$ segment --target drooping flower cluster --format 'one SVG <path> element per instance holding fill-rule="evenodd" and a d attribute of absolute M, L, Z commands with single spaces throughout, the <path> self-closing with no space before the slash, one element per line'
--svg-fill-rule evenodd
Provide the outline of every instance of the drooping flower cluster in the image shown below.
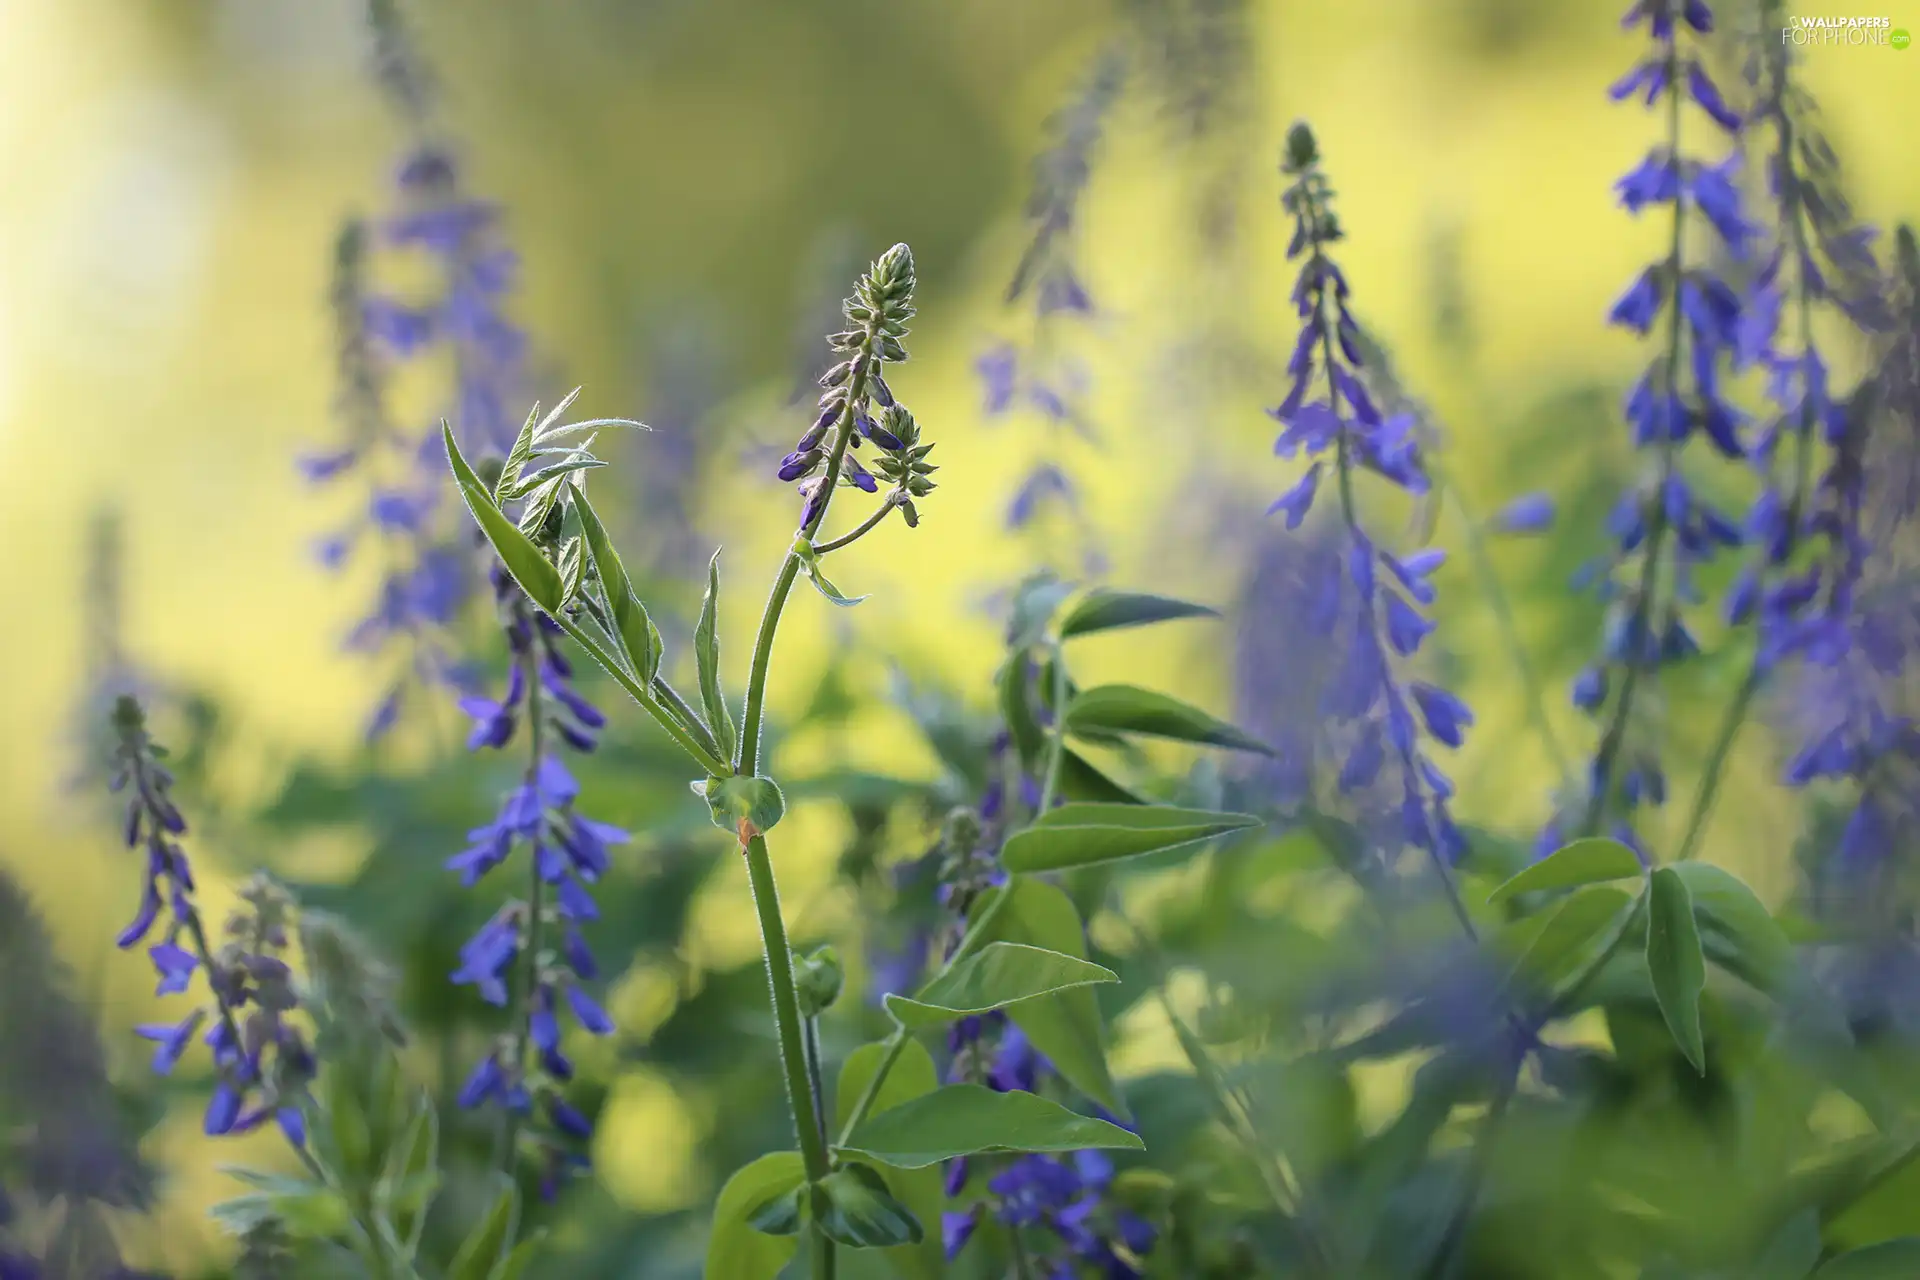
<path fill-rule="evenodd" d="M 1127 80 L 1127 60 L 1117 48 L 1102 51 L 1074 97 L 1048 123 L 1054 142 L 1033 160 L 1033 186 L 1025 209 L 1032 235 L 1009 286 L 1006 302 L 1031 301 L 1031 334 L 1025 342 L 997 341 L 975 361 L 989 421 L 999 421 L 1018 407 L 1033 410 L 1046 426 L 1045 444 L 1016 487 L 1004 517 L 1010 530 L 1029 530 L 1055 511 L 1067 518 L 1080 545 L 1081 570 L 1097 573 L 1102 561 L 1096 537 L 1079 498 L 1079 490 L 1060 453 L 1063 435 L 1097 443 L 1098 436 L 1086 408 L 1092 382 L 1084 363 L 1072 354 L 1072 334 L 1084 330 L 1098 312 L 1075 258 L 1075 233 L 1081 200 L 1091 175 L 1092 159 Z"/>
<path fill-rule="evenodd" d="M 346 436 L 337 447 L 302 459 L 301 470 L 315 484 L 357 478 L 367 497 L 356 517 L 321 541 L 318 555 L 329 568 L 343 565 L 362 546 L 372 546 L 381 569 L 374 609 L 348 634 L 348 648 L 369 654 L 397 650 L 406 658 L 373 713 L 368 736 L 377 738 L 396 722 L 406 690 L 417 680 L 467 690 L 471 673 L 442 643 L 442 633 L 470 598 L 477 574 L 459 523 L 450 524 L 437 413 L 417 426 L 395 421 L 386 402 L 387 383 L 396 365 L 444 359 L 454 372 L 446 414 L 469 452 L 505 454 L 517 424 L 507 407 L 519 400 L 527 340 L 503 309 L 517 277 L 517 256 L 501 240 L 499 209 L 466 192 L 455 156 L 433 128 L 427 82 L 391 4 L 374 5 L 381 81 L 411 135 L 397 171 L 394 209 L 375 223 L 349 219 L 337 242 L 332 304 L 336 331 L 339 388 L 336 408 Z M 370 275 L 377 248 L 397 258 L 425 257 L 433 283 L 424 296 L 399 296 L 376 289 Z"/>
<path fill-rule="evenodd" d="M 128 846 L 146 852 L 145 882 L 139 910 L 117 940 L 123 950 L 147 941 L 166 914 L 162 937 L 147 948 L 159 978 L 156 995 L 185 994 L 196 972 L 204 968 L 210 999 L 175 1023 L 143 1025 L 136 1032 L 156 1044 L 152 1068 L 162 1075 L 170 1072 L 204 1028 L 218 1078 L 203 1121 L 212 1136 L 250 1131 L 274 1118 L 290 1142 L 303 1147 L 307 1136 L 302 1103 L 317 1066 L 305 1035 L 294 1019 L 301 1005 L 289 965 L 291 899 L 264 875 L 257 876 L 240 892 L 241 906 L 229 917 L 222 946 L 213 952 L 194 898 L 195 884 L 186 853 L 176 839 L 186 831 L 185 821 L 169 794 L 174 778 L 161 762 L 165 752 L 148 737 L 142 708 L 125 696 L 115 706 L 114 725 L 118 739 L 110 787 L 127 796 L 124 834 Z"/>
<path fill-rule="evenodd" d="M 1816 319 L 1831 313 L 1870 335 L 1887 327 L 1883 293 L 1871 247 L 1875 231 L 1857 222 L 1839 182 L 1837 158 L 1820 129 L 1817 105 L 1797 76 L 1797 56 L 1790 42 L 1762 41 L 1746 68 L 1757 100 L 1752 119 L 1765 127 L 1766 256 L 1751 286 L 1741 336 L 1744 357 L 1757 359 L 1766 372 L 1770 411 L 1753 443 L 1752 458 L 1765 483 L 1746 525 L 1756 560 L 1743 572 L 1727 604 L 1731 621 L 1757 626 L 1756 671 L 1769 670 L 1791 653 L 1830 661 L 1845 642 L 1846 619 L 1868 547 L 1860 528 L 1866 481 L 1864 452 L 1867 404 L 1836 396 L 1814 328 Z"/>
<path fill-rule="evenodd" d="M 574 668 L 559 646 L 560 628 L 531 604 L 498 563 L 490 573 L 510 652 L 506 689 L 498 699 L 472 695 L 460 703 L 473 722 L 469 749 L 505 749 L 525 725 L 530 762 L 520 783 L 508 791 L 494 820 L 469 832 L 470 846 L 446 860 L 469 888 L 507 861 L 517 847 L 529 851 L 528 897 L 511 899 L 463 946 L 455 983 L 472 985 L 490 1005 L 513 1008 L 513 1024 L 474 1068 L 458 1099 L 466 1109 L 495 1103 L 516 1116 L 539 1106 L 560 1138 L 582 1140 L 591 1136 L 591 1122 L 563 1096 L 575 1068 L 562 1049 L 560 1011 L 563 1006 L 576 1024 L 593 1035 L 610 1034 L 613 1022 L 583 984 L 598 978 L 598 965 L 580 930 L 599 915 L 590 888 L 610 867 L 610 847 L 630 839 L 627 832 L 578 812 L 579 787 L 553 744 L 579 752 L 592 751 L 605 716 L 573 687 Z M 548 1184 L 583 1160 L 565 1143 L 550 1135 L 540 1140 Z"/>
<path fill-rule="evenodd" d="M 972 1198 L 968 1207 L 942 1214 L 943 1244 L 950 1261 L 965 1247 L 985 1214 L 1014 1229 L 1040 1228 L 1047 1234 L 1023 1236 L 1022 1246 L 1040 1258 L 1049 1275 L 1078 1276 L 1084 1264 L 1106 1277 L 1135 1277 L 1144 1273 L 1143 1259 L 1153 1246 L 1156 1234 L 1150 1223 L 1111 1202 L 1106 1194 L 1113 1177 L 1112 1163 L 1102 1152 L 1082 1151 L 1063 1155 L 1023 1155 L 989 1173 L 965 1157 L 949 1160 L 944 1173 L 948 1199 Z M 962 809 L 950 816 L 941 841 L 939 901 L 950 917 L 940 940 L 943 955 L 951 957 L 961 942 L 970 912 L 986 892 L 1008 881 L 996 854 L 1004 831 L 1002 796 L 997 785 L 979 814 Z M 946 1083 L 980 1083 L 1000 1092 L 1040 1092 L 1056 1073 L 1016 1024 L 1000 1011 L 961 1019 L 948 1028 Z M 976 1172 L 984 1173 L 984 1185 L 977 1185 Z M 1124 1123 L 1102 1111 L 1103 1119 Z"/>
<path fill-rule="evenodd" d="M 883 364 L 903 361 L 908 357 L 902 342 L 915 309 L 911 302 L 915 281 L 913 258 L 906 245 L 897 245 L 881 256 L 858 282 L 854 294 L 843 302 L 842 312 L 853 327 L 829 336 L 830 348 L 845 357 L 821 375 L 817 417 L 780 463 L 777 474 L 782 481 L 798 483 L 804 502 L 799 526 L 811 534 L 829 501 L 830 487 L 842 485 L 876 494 L 880 483 L 853 455 L 869 440 L 883 456 L 876 466 L 894 485 L 887 498 L 888 507 L 899 506 L 910 525 L 918 521 L 912 501 L 934 488 L 925 475 L 934 469 L 923 461 L 932 445 L 921 445 L 912 415 L 897 402 L 884 376 Z M 871 412 L 875 402 L 881 407 L 878 422 Z"/>
<path fill-rule="evenodd" d="M 1337 486 L 1340 515 L 1332 555 L 1321 559 L 1298 623 L 1341 659 L 1319 696 L 1318 717 L 1339 735 L 1341 763 L 1334 789 L 1359 811 L 1377 846 L 1390 855 L 1409 845 L 1450 863 L 1465 845 L 1448 812 L 1453 786 L 1428 754 L 1426 740 L 1458 748 L 1474 718 L 1464 702 L 1434 683 L 1399 678 L 1394 662 L 1414 657 L 1435 624 L 1421 611 L 1436 599 L 1430 576 L 1444 562 L 1444 552 L 1430 548 L 1402 558 L 1378 545 L 1363 526 L 1352 486 L 1357 473 L 1373 473 L 1408 495 L 1423 495 L 1430 487 L 1412 414 L 1383 414 L 1366 384 L 1359 328 L 1349 309 L 1350 285 L 1326 250 L 1343 237 L 1315 140 L 1307 125 L 1297 123 L 1289 134 L 1283 171 L 1292 179 L 1282 202 L 1295 221 L 1289 259 L 1304 259 L 1291 296 L 1303 325 L 1288 367 L 1292 383 L 1282 404 L 1270 412 L 1284 427 L 1274 447 L 1278 456 L 1310 458 L 1306 472 L 1270 509 L 1297 530 L 1310 513 L 1325 479 Z"/>
<path fill-rule="evenodd" d="M 1701 0 L 1638 0 L 1624 20 L 1628 29 L 1646 23 L 1652 47 L 1609 91 L 1616 102 L 1635 96 L 1666 107 L 1665 139 L 1616 185 L 1621 203 L 1631 213 L 1665 206 L 1672 228 L 1666 256 L 1643 270 L 1610 311 L 1609 321 L 1644 337 L 1660 329 L 1658 349 L 1624 404 L 1634 446 L 1650 456 L 1643 478 L 1616 502 L 1607 524 L 1615 542 L 1608 554 L 1582 568 L 1580 582 L 1593 584 L 1609 606 L 1603 655 L 1574 682 L 1574 703 L 1606 723 L 1589 771 L 1588 795 L 1556 819 L 1542 838 L 1543 845 L 1615 822 L 1614 833 L 1632 842 L 1628 818 L 1637 806 L 1664 802 L 1666 783 L 1654 718 L 1649 715 L 1661 669 L 1699 652 L 1683 608 L 1698 599 L 1697 570 L 1719 552 L 1742 543 L 1741 528 L 1697 490 L 1681 466 L 1683 448 L 1697 432 L 1725 459 L 1743 459 L 1742 416 L 1729 400 L 1722 375 L 1750 359 L 1741 342 L 1743 308 L 1738 292 L 1709 264 L 1719 257 L 1746 260 L 1755 231 L 1742 212 L 1737 181 L 1737 153 L 1717 164 L 1691 158 L 1683 151 L 1683 121 L 1688 100 L 1729 135 L 1742 124 L 1710 77 L 1688 32 L 1697 37 L 1713 29 L 1712 13 Z M 1721 253 L 1688 240 L 1694 226 L 1711 233 Z"/>

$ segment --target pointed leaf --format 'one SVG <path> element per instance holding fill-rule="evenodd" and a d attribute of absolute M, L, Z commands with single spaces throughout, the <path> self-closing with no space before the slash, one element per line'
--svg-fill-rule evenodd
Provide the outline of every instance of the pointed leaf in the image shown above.
<path fill-rule="evenodd" d="M 1167 620 L 1197 617 L 1219 617 L 1220 613 L 1209 607 L 1158 595 L 1125 592 L 1096 588 L 1081 599 L 1070 611 L 1060 626 L 1059 634 L 1064 638 L 1100 631 L 1151 624 Z"/>
<path fill-rule="evenodd" d="M 561 579 L 558 571 L 516 525 L 499 510 L 486 487 L 461 455 L 450 426 L 443 422 L 443 437 L 457 486 L 471 514 L 516 582 L 536 605 L 550 613 L 559 609 L 562 593 Z"/>
<path fill-rule="evenodd" d="M 1808 1280 L 1909 1280 L 1920 1275 L 1920 1237 L 1904 1237 L 1880 1242 L 1847 1252 L 1827 1261 L 1811 1274 Z"/>
<path fill-rule="evenodd" d="M 843 593 L 825 576 L 816 563 L 804 563 L 803 571 L 818 592 L 835 605 L 850 608 L 866 600 L 869 596 L 848 597 Z"/>
<path fill-rule="evenodd" d="M 789 1236 L 797 1234 L 803 1222 L 807 1187 L 803 1182 L 784 1194 L 777 1195 L 751 1212 L 748 1219 L 749 1225 L 756 1231 L 771 1236 Z"/>
<path fill-rule="evenodd" d="M 957 1156 L 991 1152 L 1056 1152 L 1095 1148 L 1140 1150 L 1144 1145 L 1138 1136 L 1105 1121 L 1077 1114 L 1041 1096 L 1023 1091 L 1000 1093 L 977 1084 L 949 1085 L 864 1121 L 841 1149 L 902 1168 L 922 1168 Z"/>
<path fill-rule="evenodd" d="M 1095 687 L 1079 694 L 1068 707 L 1065 723 L 1069 731 L 1109 731 L 1156 737 L 1272 755 L 1269 747 L 1235 727 L 1199 709 L 1167 695 L 1129 685 L 1115 684 Z"/>
<path fill-rule="evenodd" d="M 923 1227 L 911 1210 L 896 1199 L 881 1174 L 870 1166 L 851 1162 L 822 1180 L 821 1189 L 827 1205 L 820 1217 L 820 1227 L 834 1241 L 851 1248 L 884 1248 L 919 1243 L 924 1237 Z"/>
<path fill-rule="evenodd" d="M 1550 988 L 1574 969 L 1575 963 L 1607 938 L 1625 915 L 1635 910 L 1636 898 L 1619 888 L 1609 885 L 1584 886 L 1548 911 L 1523 920 L 1507 931 L 1508 942 L 1518 953 L 1511 972 L 1544 988 Z"/>
<path fill-rule="evenodd" d="M 409 1251 L 417 1249 L 420 1231 L 424 1226 L 427 1207 L 440 1186 L 437 1159 L 438 1119 L 436 1110 L 429 1100 L 422 1098 L 416 1105 L 407 1128 L 390 1148 L 380 1179 L 375 1188 L 375 1201 L 391 1220 L 399 1237 L 408 1244 Z"/>
<path fill-rule="evenodd" d="M 1117 981 L 1117 975 L 1104 967 L 1079 958 L 1033 946 L 993 941 L 933 980 L 911 1000 L 894 993 L 884 998 L 888 1013 L 903 1026 L 913 1028 L 943 1025 L 959 1017 L 991 1011 L 1027 999 L 1081 986 Z"/>
<path fill-rule="evenodd" d="M 1251 815 L 1155 806 L 1116 804 L 1069 804 L 1044 815 L 1032 826 L 1011 836 L 1002 847 L 1002 865 L 1010 872 L 1044 872 L 1102 863 L 1176 848 L 1262 825 L 1262 820 Z"/>
<path fill-rule="evenodd" d="M 504 500 L 515 500 L 526 496 L 542 486 L 577 472 L 605 467 L 609 464 L 603 460 L 575 451 L 569 456 L 525 474 L 513 485 L 505 489 Z"/>
<path fill-rule="evenodd" d="M 590 504 L 582 497 L 574 506 L 581 520 L 582 533 L 613 617 L 614 628 L 634 672 L 642 685 L 650 684 L 658 670 L 663 647 L 659 633 L 633 589 L 623 564 L 604 526 Z"/>
<path fill-rule="evenodd" d="M 1521 871 L 1497 887 L 1489 897 L 1489 904 L 1497 904 L 1520 894 L 1642 876 L 1646 870 L 1638 856 L 1623 843 L 1604 837 L 1593 837 L 1574 841 Z"/>
<path fill-rule="evenodd" d="M 736 748 L 737 734 L 721 682 L 719 667 L 719 645 L 717 612 L 720 581 L 718 568 L 720 552 L 716 550 L 710 562 L 708 583 L 694 635 L 699 684 L 705 716 L 719 746 L 722 759 L 731 760 Z"/>
<path fill-rule="evenodd" d="M 1040 643 L 1045 637 L 1046 629 L 1063 601 L 1072 593 L 1074 588 L 1046 571 L 1030 576 L 1015 589 L 1008 631 L 1008 645 L 1015 651 L 1024 650 Z"/>
<path fill-rule="evenodd" d="M 906 1040 L 867 1113 L 870 1118 L 914 1098 L 931 1093 L 939 1087 L 937 1070 L 926 1049 L 918 1041 Z M 938 1222 L 945 1200 L 941 1172 L 933 1168 L 909 1170 L 884 1167 L 881 1172 L 895 1197 L 908 1207 L 923 1225 Z M 835 1094 L 836 1109 L 834 1132 L 841 1132 L 855 1104 L 865 1091 L 885 1053 L 885 1044 L 872 1042 L 851 1052 L 842 1068 Z M 894 1247 L 884 1255 L 887 1264 L 903 1280 L 945 1280 L 947 1269 L 939 1232 L 928 1231 L 919 1243 Z"/>
<path fill-rule="evenodd" d="M 1705 982 L 1704 960 L 1687 883 L 1671 866 L 1656 869 L 1651 879 L 1646 957 L 1657 1001 L 1678 1046 L 1698 1071 L 1705 1073 L 1705 1057 L 1698 1002 Z"/>
<path fill-rule="evenodd" d="M 1069 746 L 1063 749 L 1059 785 L 1060 795 L 1069 801 L 1138 805 L 1149 803 L 1146 799 L 1106 775 Z"/>
<path fill-rule="evenodd" d="M 490 1280 L 496 1269 L 508 1255 L 515 1239 L 520 1209 L 518 1188 L 509 1183 L 501 1189 L 492 1204 L 461 1245 L 446 1272 L 446 1280 Z"/>
<path fill-rule="evenodd" d="M 1047 745 L 1047 735 L 1040 725 L 1033 709 L 1030 688 L 1032 664 L 1025 650 L 1010 653 L 998 673 L 997 682 L 1001 714 L 1023 766 L 1030 772 L 1037 772 Z"/>
<path fill-rule="evenodd" d="M 1125 1116 L 1125 1105 L 1113 1081 L 1106 1061 L 1104 1024 L 1092 989 L 1078 987 L 1007 1005 L 1006 1014 L 1024 1031 L 1035 1049 L 1049 1060 L 1070 1085 L 1114 1113 Z M 1014 895 L 995 916 L 991 931 L 983 940 L 1023 943 L 1083 960 L 1086 955 L 1084 927 L 1072 902 L 1060 888 L 1029 877 L 1019 877 L 983 896 L 971 913 L 978 920 L 1001 893 Z"/>
<path fill-rule="evenodd" d="M 1750 888 L 1736 876 L 1714 865 L 1697 862 L 1676 863 L 1672 869 L 1686 884 L 1698 924 L 1703 928 L 1705 941 L 1721 944 L 1711 951 L 1716 962 L 1760 990 L 1778 994 L 1792 969 L 1792 945 L 1784 931 Z"/>
<path fill-rule="evenodd" d="M 517 482 L 525 466 L 532 456 L 534 449 L 533 439 L 535 428 L 535 419 L 539 412 L 539 406 L 536 401 L 511 447 L 493 491 L 493 497 L 496 505 L 505 501 L 508 490 Z"/>
<path fill-rule="evenodd" d="M 764 833 L 779 822 L 784 813 L 784 796 L 772 778 L 735 776 L 730 778 L 709 777 L 699 789 L 708 804 L 713 824 L 737 835 L 741 820 L 749 821 L 755 830 Z"/>
<path fill-rule="evenodd" d="M 736 1171 L 724 1185 L 714 1205 L 712 1225 L 703 1275 L 709 1280 L 772 1280 L 793 1256 L 797 1246 L 794 1238 L 769 1235 L 755 1229 L 749 1220 L 768 1203 L 785 1196 L 805 1183 L 803 1159 L 797 1151 L 782 1151 L 763 1156 Z"/>

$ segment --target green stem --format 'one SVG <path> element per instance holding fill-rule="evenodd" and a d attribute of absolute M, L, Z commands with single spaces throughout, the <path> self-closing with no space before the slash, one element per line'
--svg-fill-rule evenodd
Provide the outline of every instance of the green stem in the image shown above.
<path fill-rule="evenodd" d="M 651 692 L 669 714 L 673 716 L 703 748 L 717 758 L 721 756 L 720 748 L 712 732 L 700 715 L 674 687 L 663 677 L 656 675 L 650 683 Z"/>
<path fill-rule="evenodd" d="M 764 834 L 753 832 L 743 847 L 765 952 L 775 1022 L 790 1107 L 809 1184 L 819 1184 L 831 1172 L 831 1156 L 824 1137 L 822 1108 L 817 1104 L 795 988 L 788 938 L 781 913 L 773 867 Z M 788 550 L 763 613 L 752 656 L 735 772 L 756 776 L 758 771 L 767 682 L 778 624 L 801 564 L 798 552 Z M 849 378 L 846 400 L 835 429 L 832 450 L 819 483 L 824 487 L 812 516 L 802 524 L 797 537 L 810 540 L 824 518 L 853 433 L 855 417 L 865 402 L 869 368 L 878 361 L 877 309 Z M 815 1221 L 808 1232 L 815 1280 L 830 1280 L 835 1270 L 834 1245 Z"/>
<path fill-rule="evenodd" d="M 514 1028 L 513 1069 L 515 1078 L 524 1083 L 530 1052 L 531 1016 L 536 993 L 542 943 L 545 884 L 539 872 L 538 858 L 528 849 L 528 934 L 510 1021 Z M 525 776 L 526 786 L 536 787 L 544 749 L 545 732 L 540 675 L 531 654 L 525 660 L 527 667 L 527 718 L 529 729 L 529 761 Z M 520 1121 L 519 1113 L 511 1107 L 503 1107 L 498 1132 L 494 1163 L 511 1178 L 515 1170 Z"/>
<path fill-rule="evenodd" d="M 1720 726 L 1694 799 L 1685 835 L 1676 857 L 1679 862 L 1691 859 L 1697 851 L 1721 783 L 1726 762 L 1753 700 L 1763 680 L 1757 657 L 1746 675 Z"/>
<path fill-rule="evenodd" d="M 1051 661 L 1054 676 L 1052 694 L 1053 723 L 1042 790 L 1035 817 L 1043 816 L 1051 810 L 1056 796 L 1063 759 L 1066 730 L 1065 723 L 1069 683 L 1063 650 L 1057 642 L 1052 646 Z"/>
<path fill-rule="evenodd" d="M 889 493 L 888 498 L 854 529 L 839 537 L 818 545 L 814 549 L 816 555 L 823 555 L 842 549 L 856 541 L 878 526 L 898 506 L 894 491 Z"/>
<path fill-rule="evenodd" d="M 809 1016 L 805 1018 L 804 1037 L 804 1047 L 812 1100 L 818 1128 L 823 1144 L 827 1140 L 822 1065 L 817 1016 Z"/>
<path fill-rule="evenodd" d="M 703 771 L 710 775 L 724 776 L 730 772 L 729 765 L 701 744 L 654 693 L 651 685 L 643 685 L 627 670 L 624 659 L 617 659 L 601 642 L 565 614 L 553 619 L 563 631 L 610 673 L 633 700 L 649 713 Z"/>
<path fill-rule="evenodd" d="M 1484 532 L 1457 485 L 1449 483 L 1445 487 L 1446 496 L 1452 500 L 1461 518 L 1469 556 L 1481 581 L 1482 593 L 1493 613 L 1510 661 L 1520 680 L 1526 698 L 1528 718 L 1540 740 L 1544 744 L 1561 779 L 1563 788 L 1571 786 L 1573 775 L 1569 760 L 1553 729 L 1547 714 L 1544 687 L 1522 641 L 1510 601 L 1489 554 Z"/>

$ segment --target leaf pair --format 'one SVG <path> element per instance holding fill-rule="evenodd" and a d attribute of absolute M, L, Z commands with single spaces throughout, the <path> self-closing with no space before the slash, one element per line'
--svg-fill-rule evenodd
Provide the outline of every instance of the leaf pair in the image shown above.
<path fill-rule="evenodd" d="M 1777 992 L 1790 971 L 1790 944 L 1763 905 L 1742 882 L 1722 869 L 1695 862 L 1648 869 L 1630 848 L 1607 838 L 1580 839 L 1515 875 L 1496 889 L 1489 901 L 1498 903 L 1523 893 L 1566 888 L 1577 889 L 1531 933 L 1517 967 L 1551 979 L 1563 975 L 1571 960 L 1605 937 L 1602 955 L 1611 950 L 1642 909 L 1646 912 L 1645 958 L 1656 1001 L 1677 1045 L 1697 1071 L 1705 1072 L 1705 1047 L 1699 1007 L 1706 980 L 1707 938 L 1713 941 L 1716 962 L 1762 990 Z M 1631 896 L 1605 882 L 1642 877 L 1643 890 Z"/>

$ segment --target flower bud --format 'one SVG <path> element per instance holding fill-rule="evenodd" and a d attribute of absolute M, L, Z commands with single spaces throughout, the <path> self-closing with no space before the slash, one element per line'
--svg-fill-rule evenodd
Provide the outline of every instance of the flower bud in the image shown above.
<path fill-rule="evenodd" d="M 835 1003 L 842 989 L 844 972 L 836 950 L 830 946 L 822 946 L 806 956 L 794 956 L 795 987 L 802 1017 L 817 1017 Z"/>

